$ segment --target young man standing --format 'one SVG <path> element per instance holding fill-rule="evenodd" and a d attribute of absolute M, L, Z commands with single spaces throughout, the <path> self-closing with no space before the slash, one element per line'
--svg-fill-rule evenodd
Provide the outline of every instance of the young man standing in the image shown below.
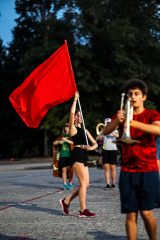
<path fill-rule="evenodd" d="M 149 110 L 144 107 L 144 102 L 147 96 L 148 88 L 144 81 L 137 79 L 131 79 L 125 85 L 125 92 L 130 97 L 133 108 L 133 120 L 130 121 L 130 130 L 131 138 L 137 140 L 137 142 L 130 144 L 122 143 L 122 163 L 119 182 L 121 205 L 121 212 L 126 214 L 126 229 L 127 239 L 132 240 L 137 240 L 137 225 L 138 214 L 139 212 L 144 222 L 145 227 L 150 240 L 157 240 L 157 224 L 152 211 L 158 201 L 157 197 L 159 194 L 159 185 L 160 183 L 158 170 L 158 166 L 156 158 L 156 150 L 155 137 L 160 135 L 160 114 L 155 110 Z M 122 131 L 126 116 L 125 111 L 121 110 L 117 112 L 115 119 L 113 118 L 112 122 L 103 129 L 103 134 L 107 135 L 108 134 L 118 127 Z"/>

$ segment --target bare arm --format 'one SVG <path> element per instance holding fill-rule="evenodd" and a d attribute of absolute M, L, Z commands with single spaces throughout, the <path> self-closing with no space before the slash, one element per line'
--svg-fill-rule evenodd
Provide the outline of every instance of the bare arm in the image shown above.
<path fill-rule="evenodd" d="M 79 97 L 79 95 L 78 90 L 75 94 L 73 103 L 72 104 L 70 112 L 69 123 L 69 132 L 70 136 L 74 136 L 77 132 L 77 130 L 74 124 L 75 118 L 75 114 L 77 101 Z"/>
<path fill-rule="evenodd" d="M 66 142 L 70 144 L 74 144 L 72 143 L 74 142 L 65 137 L 62 138 L 63 142 Z"/>
<path fill-rule="evenodd" d="M 95 149 L 99 146 L 98 145 L 96 141 L 92 136 L 88 130 L 86 130 L 86 133 L 88 137 L 92 144 L 92 146 L 88 145 L 86 147 L 87 150 L 90 151 Z"/>
<path fill-rule="evenodd" d="M 125 118 L 125 114 L 124 110 L 119 110 L 116 115 L 116 118 L 111 121 L 113 122 L 111 122 L 105 126 L 102 132 L 103 135 L 107 135 L 111 133 L 116 129 L 118 129 L 120 123 L 124 122 Z"/>
<path fill-rule="evenodd" d="M 63 140 L 55 140 L 53 143 L 53 145 L 56 145 L 63 144 Z"/>
<path fill-rule="evenodd" d="M 119 127 L 119 123 L 120 123 L 118 119 L 118 118 L 115 119 L 111 121 L 113 122 L 111 122 L 105 126 L 102 132 L 103 135 L 107 135 L 111 133 L 116 129 Z"/>
<path fill-rule="evenodd" d="M 142 131 L 155 135 L 160 135 L 160 121 L 156 121 L 151 124 L 146 124 L 138 121 L 132 120 L 130 122 L 130 126 L 131 126 Z M 118 128 L 120 123 L 124 122 L 125 118 L 125 112 L 123 110 L 119 110 L 121 111 L 118 111 L 115 119 L 110 123 L 108 125 L 104 127 L 102 134 L 107 135 L 109 134 L 117 128 Z"/>
<path fill-rule="evenodd" d="M 130 126 L 131 126 L 142 131 L 155 135 L 160 135 L 160 121 L 156 121 L 151 124 L 147 124 L 137 121 L 133 120 L 130 122 Z"/>

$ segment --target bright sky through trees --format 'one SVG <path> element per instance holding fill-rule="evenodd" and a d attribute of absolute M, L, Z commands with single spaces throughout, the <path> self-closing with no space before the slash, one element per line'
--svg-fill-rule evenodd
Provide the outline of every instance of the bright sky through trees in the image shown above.
<path fill-rule="evenodd" d="M 15 25 L 14 19 L 16 18 L 15 7 L 15 0 L 0 0 L 0 37 L 3 41 L 3 43 L 6 47 L 8 42 L 9 43 L 12 39 L 12 30 Z"/>

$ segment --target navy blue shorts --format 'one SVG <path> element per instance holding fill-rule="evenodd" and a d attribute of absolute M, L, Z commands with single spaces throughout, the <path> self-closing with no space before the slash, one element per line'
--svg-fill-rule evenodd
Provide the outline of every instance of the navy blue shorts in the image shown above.
<path fill-rule="evenodd" d="M 153 208 L 158 207 L 158 203 L 160 194 L 160 184 L 159 173 L 157 172 L 137 173 L 125 172 L 121 171 L 119 181 L 120 196 L 121 204 L 121 213 L 128 213 L 155 209 Z"/>

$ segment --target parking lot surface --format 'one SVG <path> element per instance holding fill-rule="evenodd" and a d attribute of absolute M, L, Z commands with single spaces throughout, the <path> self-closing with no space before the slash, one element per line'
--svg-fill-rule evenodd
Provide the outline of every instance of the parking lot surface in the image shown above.
<path fill-rule="evenodd" d="M 63 198 L 70 191 L 62 190 L 62 179 L 57 177 L 53 177 L 50 163 L 38 164 L 6 164 L 0 165 L 0 240 L 52 240 L 57 239 L 72 240 L 76 239 L 95 240 L 115 240 L 126 240 L 125 227 L 125 216 L 120 213 L 120 206 L 118 186 L 117 185 L 115 190 L 104 190 L 105 185 L 104 174 L 104 170 L 93 167 L 90 168 L 90 187 L 87 194 L 87 207 L 97 214 L 95 218 L 78 218 L 79 208 L 78 198 L 75 199 L 70 206 L 70 216 L 64 216 L 59 203 L 59 199 Z M 138 239 L 141 240 L 147 240 L 148 238 L 141 218 L 139 216 Z M 160 209 L 155 209 L 154 213 L 158 223 L 158 239 L 160 239 Z M 117 168 L 117 180 L 118 182 L 119 170 L 119 165 Z M 76 177 L 74 177 L 74 185 L 78 184 Z"/>

